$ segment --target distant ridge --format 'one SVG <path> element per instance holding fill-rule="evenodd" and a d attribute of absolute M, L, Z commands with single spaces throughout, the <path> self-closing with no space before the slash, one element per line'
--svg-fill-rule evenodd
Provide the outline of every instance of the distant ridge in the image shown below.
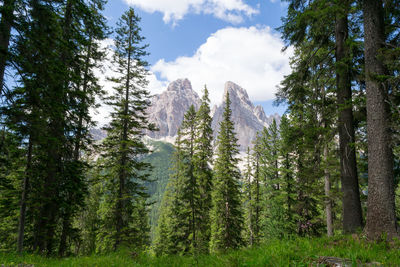
<path fill-rule="evenodd" d="M 251 102 L 245 89 L 228 80 L 225 84 L 223 100 L 222 105 L 212 107 L 212 114 L 213 118 L 212 127 L 214 131 L 214 138 L 216 137 L 219 129 L 219 124 L 222 119 L 222 115 L 225 104 L 224 100 L 227 92 L 229 92 L 231 103 L 232 115 L 232 119 L 235 124 L 235 129 L 241 151 L 245 151 L 248 146 L 252 147 L 252 142 L 256 136 L 257 132 L 270 125 L 274 119 L 279 125 L 281 117 L 277 114 L 267 116 L 261 106 L 256 106 Z M 149 120 L 154 123 L 160 130 L 157 132 L 146 133 L 151 137 L 155 139 L 172 139 L 177 133 L 179 127 L 183 119 L 184 114 L 191 105 L 194 105 L 197 111 L 200 105 L 200 97 L 193 89 L 189 79 L 179 79 L 169 84 L 167 90 L 151 99 L 152 105 L 148 108 Z"/>

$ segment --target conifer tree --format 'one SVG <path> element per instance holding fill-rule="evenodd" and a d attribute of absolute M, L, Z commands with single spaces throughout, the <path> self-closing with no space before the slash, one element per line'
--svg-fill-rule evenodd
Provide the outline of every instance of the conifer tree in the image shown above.
<path fill-rule="evenodd" d="M 210 112 L 210 101 L 207 87 L 205 87 L 200 107 L 196 115 L 196 134 L 194 148 L 195 148 L 193 160 L 194 170 L 194 174 L 197 184 L 199 193 L 198 206 L 198 214 L 196 215 L 197 225 L 197 238 L 196 242 L 197 246 L 197 251 L 200 253 L 205 253 L 209 251 L 210 229 L 210 221 L 209 212 L 211 208 L 211 199 L 212 177 L 213 176 L 211 167 L 213 154 L 213 149 L 212 145 L 213 137 L 213 131 L 211 127 L 212 119 Z"/>
<path fill-rule="evenodd" d="M 219 252 L 227 249 L 240 247 L 243 243 L 241 234 L 243 229 L 243 217 L 241 207 L 241 195 L 239 182 L 241 175 L 237 165 L 239 161 L 237 157 L 238 151 L 237 139 L 234 130 L 234 125 L 231 119 L 231 114 L 229 93 L 227 92 L 222 122 L 220 124 L 220 129 L 217 140 L 217 150 L 214 171 L 212 198 L 212 207 L 210 216 L 211 220 L 211 231 L 210 250 L 214 252 Z"/>
<path fill-rule="evenodd" d="M 107 137 L 103 143 L 104 152 L 101 156 L 105 159 L 104 170 L 110 192 L 108 202 L 110 210 L 105 214 L 103 236 L 106 236 L 115 249 L 123 245 L 135 244 L 135 240 L 145 240 L 141 235 L 149 235 L 145 232 L 138 233 L 133 225 L 137 225 L 141 221 L 135 221 L 134 212 L 136 203 L 142 198 L 147 196 L 143 183 L 148 180 L 149 163 L 140 162 L 140 157 L 150 151 L 142 139 L 144 130 L 154 130 L 154 126 L 148 122 L 146 109 L 149 105 L 149 92 L 144 88 L 147 84 L 146 76 L 148 63 L 142 59 L 148 54 L 145 50 L 148 45 L 142 45 L 143 38 L 140 34 L 140 29 L 139 25 L 140 19 L 132 8 L 131 8 L 122 15 L 117 25 L 115 41 L 114 62 L 119 76 L 110 79 L 116 84 L 114 88 L 114 95 L 108 97 L 108 104 L 115 108 L 111 114 L 112 120 L 107 128 Z"/>
<path fill-rule="evenodd" d="M 9 60 L 9 49 L 11 34 L 11 30 L 13 26 L 15 18 L 14 17 L 14 13 L 17 4 L 17 0 L 3 0 L 3 4 L 0 8 L 1 19 L 0 22 L 0 100 L 1 100 L 5 91 L 3 88 L 4 86 L 4 78 L 7 60 Z"/>
<path fill-rule="evenodd" d="M 245 168 L 243 176 L 243 196 L 244 212 L 245 224 L 244 235 L 246 243 L 250 246 L 254 246 L 252 245 L 255 244 L 255 224 L 254 220 L 255 216 L 254 205 L 254 197 L 255 199 L 253 187 L 254 183 L 253 179 L 253 171 L 254 173 L 252 162 L 253 159 L 249 147 L 248 147 L 245 161 Z"/>
<path fill-rule="evenodd" d="M 197 243 L 198 225 L 197 220 L 199 217 L 199 186 L 195 174 L 194 157 L 195 149 L 196 127 L 196 112 L 193 104 L 186 113 L 178 133 L 178 137 L 176 141 L 176 151 L 174 157 L 174 165 L 169 187 L 170 192 L 168 192 L 163 201 L 169 201 L 169 211 L 164 211 L 172 216 L 172 218 L 166 218 L 162 213 L 159 223 L 159 234 L 164 236 L 164 240 L 160 239 L 160 242 L 165 244 L 158 244 L 156 250 L 159 254 L 176 254 L 197 253 Z"/>
<path fill-rule="evenodd" d="M 330 70 L 330 76 L 336 78 L 336 102 L 338 110 L 336 124 L 339 131 L 341 180 L 343 196 L 342 202 L 343 228 L 345 232 L 354 232 L 362 226 L 362 216 L 359 191 L 356 157 L 354 146 L 355 139 L 353 117 L 352 89 L 353 73 L 360 72 L 360 55 L 360 48 L 360 44 L 355 41 L 360 35 L 356 20 L 350 21 L 350 15 L 356 18 L 351 12 L 357 12 L 357 8 L 352 8 L 354 1 L 339 1 L 332 4 L 326 1 L 315 0 L 302 4 L 298 1 L 290 1 L 287 15 L 283 20 L 282 32 L 283 38 L 296 48 L 299 53 L 299 59 L 296 63 L 297 67 L 295 71 L 297 78 L 316 79 L 320 78 L 326 70 Z M 323 68 L 318 68 L 318 65 L 323 65 Z M 332 20 L 332 14 L 336 16 Z"/>
<path fill-rule="evenodd" d="M 280 143 L 277 125 L 275 119 L 268 128 L 264 128 L 261 134 L 261 143 L 263 150 L 261 157 L 262 167 L 261 172 L 264 179 L 263 182 L 264 186 L 263 195 L 264 209 L 262 221 L 262 226 L 265 238 L 277 237 L 282 238 L 286 229 L 286 216 L 284 204 L 285 200 L 282 188 L 282 178 L 279 172 L 280 148 Z"/>

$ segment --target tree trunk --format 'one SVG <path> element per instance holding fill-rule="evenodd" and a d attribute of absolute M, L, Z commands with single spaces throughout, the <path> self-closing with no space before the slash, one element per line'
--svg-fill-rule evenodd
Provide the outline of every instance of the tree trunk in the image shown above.
<path fill-rule="evenodd" d="M 27 155 L 27 161 L 23 183 L 23 184 L 20 207 L 20 214 L 19 219 L 18 232 L 17 249 L 18 253 L 22 253 L 23 249 L 24 233 L 25 228 L 26 208 L 27 197 L 29 188 L 29 180 L 31 173 L 30 174 L 31 169 L 32 157 L 32 138 L 30 135 L 29 139 Z"/>
<path fill-rule="evenodd" d="M 331 189 L 330 172 L 329 174 L 328 166 L 325 166 L 324 175 L 325 173 L 325 198 L 326 196 L 325 205 L 326 215 L 327 233 L 328 237 L 333 236 L 333 221 L 332 210 Z M 327 164 L 328 160 L 328 144 L 324 144 L 324 160 Z"/>
<path fill-rule="evenodd" d="M 379 81 L 378 77 L 386 73 L 385 67 L 378 57 L 380 50 L 383 46 L 385 41 L 383 8 L 383 4 L 381 0 L 363 0 L 364 25 L 365 41 L 365 62 L 367 105 L 368 160 L 368 198 L 367 209 L 366 232 L 368 238 L 373 239 L 377 239 L 381 238 L 383 234 L 387 234 L 388 239 L 398 235 L 398 231 L 396 222 L 394 188 L 393 157 L 391 142 L 390 121 L 390 111 L 388 103 L 388 89 L 383 82 Z"/>
<path fill-rule="evenodd" d="M 2 96 L 3 92 L 3 87 L 4 79 L 6 64 L 8 57 L 8 50 L 11 33 L 11 30 L 14 19 L 14 14 L 15 4 L 16 0 L 4 0 L 4 3 L 2 7 L 0 26 L 0 99 Z"/>
<path fill-rule="evenodd" d="M 338 12 L 336 19 L 335 35 L 336 41 L 336 67 L 337 97 L 339 113 L 339 123 L 338 128 L 339 132 L 341 176 L 342 190 L 343 196 L 342 200 L 343 204 L 343 229 L 345 233 L 353 233 L 362 227 L 362 214 L 359 189 L 356 160 L 356 156 L 354 146 L 355 139 L 352 106 L 352 97 L 350 73 L 350 57 L 349 48 L 346 43 L 348 39 L 348 24 L 347 13 L 348 7 L 346 6 L 344 12 Z"/>

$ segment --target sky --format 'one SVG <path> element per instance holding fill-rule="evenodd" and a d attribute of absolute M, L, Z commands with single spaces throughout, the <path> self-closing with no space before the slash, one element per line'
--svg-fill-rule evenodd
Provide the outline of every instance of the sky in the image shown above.
<path fill-rule="evenodd" d="M 146 38 L 145 43 L 149 44 L 148 50 L 150 54 L 146 59 L 150 64 L 149 89 L 152 94 L 158 94 L 165 90 L 169 83 L 179 78 L 188 78 L 191 82 L 194 90 L 201 96 L 205 84 L 209 90 L 212 105 L 222 102 L 225 81 L 231 81 L 246 89 L 253 103 L 262 105 L 267 115 L 277 113 L 282 114 L 285 110 L 284 106 L 275 107 L 273 103 L 277 87 L 284 76 L 290 73 L 289 58 L 293 52 L 290 47 L 283 54 L 282 49 L 284 44 L 277 29 L 281 24 L 281 18 L 286 14 L 286 4 L 278 0 L 108 0 L 104 13 L 108 21 L 109 26 L 114 27 L 120 16 L 131 6 L 141 18 L 142 35 Z M 111 91 L 111 85 L 102 79 L 107 91 Z M 97 115 L 99 119 L 103 116 L 104 110 Z M 105 44 L 112 44 L 109 39 Z"/>

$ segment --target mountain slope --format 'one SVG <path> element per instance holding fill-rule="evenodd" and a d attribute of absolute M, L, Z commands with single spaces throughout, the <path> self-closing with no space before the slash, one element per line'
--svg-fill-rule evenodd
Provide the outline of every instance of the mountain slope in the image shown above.
<path fill-rule="evenodd" d="M 229 92 L 229 97 L 231 101 L 232 117 L 232 121 L 234 122 L 235 126 L 236 137 L 238 138 L 238 142 L 241 151 L 245 151 L 249 146 L 252 147 L 252 141 L 255 139 L 257 132 L 261 131 L 264 127 L 268 127 L 272 121 L 272 117 L 267 117 L 262 107 L 260 106 L 254 106 L 252 102 L 251 102 L 245 89 L 232 82 L 229 81 L 225 83 L 225 87 L 223 99 L 225 99 L 228 92 Z M 214 132 L 214 138 L 216 138 L 220 127 L 220 123 L 222 120 L 222 116 L 225 105 L 225 101 L 223 101 L 221 105 L 215 108 L 212 125 Z M 277 122 L 278 124 L 280 121 L 280 117 L 279 117 Z"/>
<path fill-rule="evenodd" d="M 161 139 L 176 136 L 179 127 L 183 119 L 184 114 L 193 103 L 197 111 L 200 104 L 200 99 L 196 92 L 192 89 L 191 82 L 187 79 L 180 79 L 171 83 L 166 91 L 159 95 L 154 96 L 152 100 L 152 106 L 147 110 L 149 115 L 149 120 L 155 124 L 160 130 L 157 132 L 147 133 L 151 138 Z M 237 135 L 239 145 L 241 151 L 245 151 L 248 146 L 252 147 L 252 142 L 255 137 L 257 132 L 262 130 L 264 126 L 268 127 L 272 122 L 276 118 L 278 125 L 280 121 L 280 116 L 276 114 L 268 117 L 261 106 L 254 106 L 250 100 L 245 89 L 232 82 L 226 82 L 223 100 L 228 91 L 230 95 L 232 114 L 232 118 L 235 125 L 235 131 Z M 214 133 L 214 141 L 217 136 L 225 103 L 223 101 L 221 105 L 214 107 L 212 111 L 213 121 L 212 126 Z"/>
<path fill-rule="evenodd" d="M 149 115 L 149 121 L 155 123 L 159 130 L 154 132 L 147 132 L 147 135 L 153 138 L 175 137 L 177 134 L 178 129 L 183 119 L 184 114 L 192 104 L 194 105 L 196 110 L 200 107 L 200 99 L 197 93 L 192 89 L 192 85 L 188 79 L 180 79 L 169 84 L 167 90 L 161 94 L 154 96 L 151 100 L 152 105 L 146 110 Z"/>

